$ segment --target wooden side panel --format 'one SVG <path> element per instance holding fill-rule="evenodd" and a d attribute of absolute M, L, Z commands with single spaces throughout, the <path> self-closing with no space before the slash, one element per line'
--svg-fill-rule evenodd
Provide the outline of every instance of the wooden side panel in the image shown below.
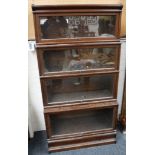
<path fill-rule="evenodd" d="M 46 130 L 48 139 L 51 137 L 52 133 L 51 134 L 52 129 L 51 128 L 50 119 L 48 114 L 45 114 L 44 117 L 45 118 Z"/>

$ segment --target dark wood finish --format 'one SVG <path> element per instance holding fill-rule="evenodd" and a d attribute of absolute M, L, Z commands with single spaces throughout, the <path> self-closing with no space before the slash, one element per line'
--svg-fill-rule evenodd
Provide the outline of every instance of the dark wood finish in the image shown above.
<path fill-rule="evenodd" d="M 109 100 L 100 100 L 96 101 L 96 100 L 91 102 L 89 101 L 85 102 L 87 101 L 83 102 L 79 103 L 79 102 L 72 104 L 55 105 L 48 106 L 44 106 L 44 113 L 58 113 L 77 110 L 89 109 L 93 109 L 105 107 L 105 108 L 108 107 L 117 107 L 118 105 L 116 101 L 116 99 L 111 99 Z"/>
<path fill-rule="evenodd" d="M 34 21 L 36 42 L 36 46 L 38 63 L 42 93 L 45 121 L 47 134 L 48 148 L 49 152 L 69 150 L 70 149 L 76 149 L 84 147 L 88 147 L 98 145 L 109 144 L 116 143 L 116 136 L 117 114 L 118 109 L 117 98 L 117 92 L 119 71 L 120 51 L 120 29 L 122 5 L 85 5 L 54 5 L 50 6 L 42 5 L 33 5 L 32 8 L 34 16 Z M 92 68 L 88 68 L 79 70 L 74 69 L 72 70 L 65 70 L 60 69 L 55 71 L 51 69 L 45 68 L 45 61 L 47 64 L 47 59 L 45 59 L 44 53 L 47 52 L 59 53 L 56 58 L 52 55 L 53 59 L 50 59 L 54 64 L 56 59 L 62 63 L 64 63 L 63 57 L 60 53 L 65 50 L 74 50 L 83 49 L 83 53 L 88 50 L 97 48 L 115 48 L 114 57 L 111 58 L 112 62 L 110 67 L 105 66 Z M 95 31 L 88 31 L 87 27 L 84 24 L 78 25 L 77 32 L 73 30 L 74 37 L 70 38 L 66 38 L 62 35 L 65 31 L 60 32 L 60 37 L 52 32 L 53 38 L 47 39 L 41 37 L 40 17 L 52 17 L 56 16 L 93 16 L 107 16 L 108 20 L 112 22 L 107 25 L 111 24 L 112 30 L 108 26 L 108 31 L 101 26 L 101 29 L 97 28 L 99 37 L 95 37 Z M 95 98 L 87 98 L 84 94 L 84 99 L 80 99 L 81 89 L 85 93 L 94 91 L 98 91 L 96 96 L 103 91 L 107 84 L 113 92 L 109 95 Z M 65 96 L 66 101 L 64 100 L 52 102 L 49 105 L 49 98 L 48 100 L 49 93 L 53 92 L 53 94 L 59 93 L 56 98 L 63 97 L 63 93 L 68 93 L 71 98 L 74 98 L 74 91 L 78 92 L 76 97 L 80 100 L 71 100 Z M 74 83 L 70 83 L 69 79 L 82 79 L 82 83 L 75 81 Z M 104 88 L 102 83 L 105 79 L 101 77 L 107 77 L 108 80 L 112 79 L 112 85 L 109 81 L 104 82 Z M 92 80 L 96 82 L 90 83 L 90 78 L 97 77 L 98 79 Z M 101 36 L 102 34 L 106 34 L 107 31 L 109 36 Z M 61 31 L 62 30 L 56 27 L 56 32 Z M 76 130 L 73 124 L 79 125 Z M 80 36 L 83 32 L 87 36 Z M 69 83 L 65 84 L 64 80 L 65 80 Z M 109 20 L 110 15 L 112 20 Z M 81 56 L 77 59 L 80 60 Z M 62 24 L 58 24 L 59 27 Z M 113 32 L 109 32 L 110 29 Z M 90 59 L 93 60 L 94 57 Z M 100 80 L 102 81 L 100 85 Z M 55 85 L 55 87 L 51 86 Z"/>
<path fill-rule="evenodd" d="M 66 141 L 71 139 L 71 140 L 75 139 L 79 137 L 79 138 L 88 137 L 94 136 L 98 134 L 98 135 L 103 134 L 107 135 L 108 133 L 108 135 L 111 134 L 116 134 L 116 130 L 110 129 L 106 129 L 102 130 L 97 130 L 84 132 L 76 133 L 61 135 L 55 135 L 57 136 L 52 135 L 52 142 L 56 140 L 57 141 L 58 140 L 59 141 L 63 140 L 61 141 L 65 140 Z"/>
<path fill-rule="evenodd" d="M 95 135 L 91 134 L 92 135 L 85 135 L 87 136 L 82 135 L 81 137 L 76 136 L 76 139 L 75 137 L 66 139 L 50 140 L 48 142 L 49 146 L 57 146 L 64 145 L 65 142 L 65 145 L 71 144 L 75 144 L 81 142 L 83 142 L 83 139 L 86 143 L 87 142 L 91 140 L 92 141 L 97 140 L 101 140 L 107 138 L 115 138 L 116 136 L 116 132 L 110 133 L 112 132 L 108 133 L 104 133 L 106 132 Z"/>
<path fill-rule="evenodd" d="M 91 133 L 87 134 L 79 135 L 69 138 L 54 140 L 48 140 L 49 151 L 51 151 L 52 148 L 52 151 L 58 151 L 67 150 L 68 148 L 71 149 L 77 149 L 83 147 L 93 146 L 98 144 L 100 145 L 101 143 L 99 142 L 102 142 L 102 144 L 111 144 L 116 142 L 116 131 L 114 130 L 111 132 L 106 132 L 104 131 Z M 109 143 L 110 142 L 112 143 Z"/>
<path fill-rule="evenodd" d="M 45 114 L 44 117 L 45 117 L 45 121 L 47 133 L 47 137 L 50 138 L 52 134 L 52 131 L 50 123 L 50 119 L 48 114 Z"/>
<path fill-rule="evenodd" d="M 73 150 L 82 148 L 96 146 L 103 145 L 112 144 L 116 143 L 116 138 L 111 138 L 109 139 L 104 140 L 102 139 L 103 140 L 92 141 L 88 140 L 90 141 L 86 142 L 85 141 L 81 143 L 71 144 L 70 145 L 56 146 L 57 147 L 53 146 L 54 147 L 50 146 L 48 147 L 48 151 L 51 152 L 65 151 L 69 150 Z"/>
<path fill-rule="evenodd" d="M 72 43 L 66 44 L 68 43 L 63 44 L 65 43 L 53 44 L 36 44 L 36 49 L 43 49 L 41 48 L 45 49 L 43 48 L 47 49 L 51 48 L 58 49 L 56 48 L 61 49 L 67 48 L 78 47 L 88 47 L 86 46 L 91 47 L 100 46 L 98 47 L 106 46 L 110 46 L 110 47 L 114 45 L 121 45 L 120 40 L 118 39 L 111 41 L 103 41 L 105 42 L 101 41 L 95 41 L 95 43 L 93 39 L 93 42 L 85 42 L 81 43 L 77 42 L 76 43 Z"/>
<path fill-rule="evenodd" d="M 57 73 L 52 73 L 52 76 L 50 72 L 50 74 L 45 74 L 47 75 L 40 76 L 40 79 L 47 79 L 54 78 L 52 79 L 60 78 L 58 79 L 62 78 L 73 77 L 82 76 L 80 77 L 85 76 L 99 75 L 108 74 L 116 74 L 120 72 L 117 70 L 112 71 L 114 70 L 105 70 L 95 69 L 97 70 L 85 71 L 79 71 L 81 72 L 75 71 L 69 73 L 67 72 L 59 73 L 61 72 Z"/>
<path fill-rule="evenodd" d="M 123 131 L 127 130 L 126 129 L 126 81 L 125 79 L 124 86 L 123 95 L 122 104 L 120 118 L 120 122 L 122 126 Z"/>
<path fill-rule="evenodd" d="M 96 10 L 102 9 L 107 10 L 114 9 L 120 11 L 122 10 L 123 6 L 122 4 L 82 4 L 70 5 L 66 4 L 68 5 L 32 5 L 32 11 L 35 12 L 40 10 L 40 11 L 44 12 L 45 10 L 49 11 L 54 10 L 61 10 L 59 11 L 69 9 L 73 10 L 78 9 L 80 10 L 85 9 L 98 9 Z"/>

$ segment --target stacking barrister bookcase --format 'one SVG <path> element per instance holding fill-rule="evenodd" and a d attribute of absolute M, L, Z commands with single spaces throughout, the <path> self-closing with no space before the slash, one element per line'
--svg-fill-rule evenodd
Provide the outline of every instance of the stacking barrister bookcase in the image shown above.
<path fill-rule="evenodd" d="M 59 151 L 106 144 L 116 143 L 116 135 L 117 113 L 118 106 L 117 101 L 117 92 L 119 68 L 120 50 L 120 42 L 119 40 L 121 15 L 122 5 L 33 5 L 32 8 L 34 16 L 35 33 L 36 41 L 36 46 L 42 93 L 46 126 L 48 146 L 48 151 Z"/>

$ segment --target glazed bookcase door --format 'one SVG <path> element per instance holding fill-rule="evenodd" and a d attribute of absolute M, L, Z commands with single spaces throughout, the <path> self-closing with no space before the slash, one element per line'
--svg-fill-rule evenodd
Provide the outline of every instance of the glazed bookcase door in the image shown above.
<path fill-rule="evenodd" d="M 50 120 L 51 120 L 52 131 L 53 135 L 71 134 L 75 133 L 84 132 L 95 130 L 108 129 L 112 129 L 113 125 L 113 110 L 111 107 L 110 109 L 106 109 L 87 111 L 88 112 L 84 111 L 71 113 L 66 113 L 59 115 L 52 115 Z"/>
<path fill-rule="evenodd" d="M 46 114 L 46 121 L 48 128 L 48 135 L 49 139 L 50 137 L 55 138 L 61 136 L 68 137 L 66 136 L 76 135 L 76 136 L 81 133 L 85 134 L 83 133 L 96 132 L 102 132 L 115 130 L 117 121 L 117 107 L 115 106 L 111 107 L 109 107 L 100 109 L 96 109 L 90 110 L 92 109 L 87 110 L 73 111 L 61 113 L 54 113 Z"/>
<path fill-rule="evenodd" d="M 115 88 L 114 85 L 117 85 L 117 79 L 118 77 L 117 73 L 113 74 L 96 75 L 90 76 L 80 76 L 72 77 L 56 78 L 52 78 L 42 79 L 42 90 L 44 93 L 43 98 L 45 106 L 50 106 L 54 105 L 67 104 L 82 103 L 86 101 L 103 100 L 116 98 L 116 93 L 117 93 Z"/>
<path fill-rule="evenodd" d="M 38 49 L 38 58 L 40 66 L 39 68 L 40 72 L 40 75 L 58 75 L 78 73 L 86 73 L 93 72 L 93 73 L 101 71 L 111 71 L 118 70 L 119 66 L 120 45 L 118 44 L 116 45 L 106 45 L 91 47 L 78 47 L 60 48 L 62 49 L 54 48 L 46 48 Z"/>
<path fill-rule="evenodd" d="M 40 42 L 44 43 L 45 42 L 59 42 L 64 41 L 68 42 L 73 41 L 79 41 L 79 42 L 87 40 L 92 40 L 93 38 L 98 40 L 102 40 L 109 39 L 107 40 L 113 39 L 111 40 L 118 38 L 119 36 L 119 15 L 114 13 L 112 14 L 84 15 L 82 14 L 70 16 L 71 15 L 60 15 L 55 16 L 54 14 L 40 15 L 36 16 L 36 20 L 38 32 L 39 32 L 37 37 L 39 41 Z"/>

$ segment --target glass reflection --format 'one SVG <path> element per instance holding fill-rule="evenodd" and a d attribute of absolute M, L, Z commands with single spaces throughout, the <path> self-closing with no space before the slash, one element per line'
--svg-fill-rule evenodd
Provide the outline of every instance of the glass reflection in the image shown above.
<path fill-rule="evenodd" d="M 93 99 L 102 98 L 103 99 L 108 97 L 112 97 L 113 89 L 113 76 L 111 75 L 104 75 L 106 76 L 101 76 L 83 77 L 76 77 L 61 79 L 48 80 L 47 83 L 48 101 L 48 103 L 57 102 L 66 102 L 84 100 L 89 100 Z"/>
<path fill-rule="evenodd" d="M 115 33 L 115 30 L 116 16 L 50 16 L 48 17 L 42 17 L 40 18 L 41 32 L 41 38 L 46 39 L 65 38 L 88 37 L 100 37 L 98 36 L 105 37 L 114 37 Z"/>
<path fill-rule="evenodd" d="M 46 72 L 65 71 L 84 70 L 94 69 L 103 68 L 110 68 L 115 67 L 116 48 L 82 48 L 80 49 L 73 49 L 59 50 L 45 51 L 43 56 L 44 58 L 45 73 Z"/>

